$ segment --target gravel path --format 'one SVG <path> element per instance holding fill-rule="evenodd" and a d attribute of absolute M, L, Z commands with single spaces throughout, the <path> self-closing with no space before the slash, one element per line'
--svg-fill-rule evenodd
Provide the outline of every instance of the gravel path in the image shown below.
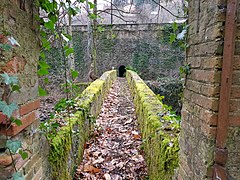
<path fill-rule="evenodd" d="M 96 126 L 91 139 L 87 142 L 82 163 L 77 168 L 75 179 L 100 180 L 104 179 L 107 180 L 117 180 L 130 179 L 139 180 L 147 178 L 147 170 L 145 161 L 143 157 L 143 152 L 141 149 L 141 136 L 137 128 L 137 121 L 135 115 L 135 111 L 134 107 L 126 79 L 124 78 L 118 78 L 115 82 L 103 104 L 102 109 L 96 121 Z"/>

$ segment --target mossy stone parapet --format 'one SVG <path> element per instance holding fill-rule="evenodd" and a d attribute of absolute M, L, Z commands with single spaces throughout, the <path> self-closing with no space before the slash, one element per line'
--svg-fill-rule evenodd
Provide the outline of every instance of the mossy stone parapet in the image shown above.
<path fill-rule="evenodd" d="M 127 70 L 126 76 L 134 101 L 136 109 L 136 114 L 138 119 L 139 127 L 141 131 L 143 140 L 143 147 L 145 152 L 145 156 L 147 163 L 149 175 L 149 179 L 154 180 L 168 180 L 172 179 L 174 175 L 174 171 L 178 166 L 178 154 L 179 148 L 178 139 L 180 127 L 179 123 L 169 123 L 169 120 L 165 119 L 158 115 L 166 113 L 166 109 L 164 109 L 164 105 L 137 74 L 137 73 Z M 165 127 L 166 123 L 169 127 L 167 131 Z"/>
<path fill-rule="evenodd" d="M 72 179 L 75 171 L 76 165 L 80 164 L 82 157 L 84 149 L 84 145 L 89 136 L 89 132 L 91 131 L 93 122 L 92 119 L 97 116 L 100 111 L 103 101 L 116 77 L 117 74 L 115 70 L 105 72 L 100 78 L 93 82 L 76 98 L 79 109 L 68 121 L 68 125 L 61 128 L 61 129 L 53 139 L 50 143 L 50 150 L 48 159 L 50 164 L 51 174 L 51 179 L 65 180 Z"/>

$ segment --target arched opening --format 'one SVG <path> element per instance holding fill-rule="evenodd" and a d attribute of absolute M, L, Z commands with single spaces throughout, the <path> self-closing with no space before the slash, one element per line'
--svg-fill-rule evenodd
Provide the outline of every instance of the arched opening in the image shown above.
<path fill-rule="evenodd" d="M 118 76 L 121 77 L 125 77 L 126 69 L 127 68 L 123 65 L 121 65 L 118 69 Z"/>

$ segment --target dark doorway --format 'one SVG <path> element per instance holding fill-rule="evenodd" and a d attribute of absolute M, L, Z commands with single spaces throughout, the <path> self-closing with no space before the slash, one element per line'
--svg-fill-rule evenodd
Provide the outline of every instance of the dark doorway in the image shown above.
<path fill-rule="evenodd" d="M 125 77 L 126 69 L 124 65 L 121 65 L 118 69 L 118 76 L 121 77 Z"/>

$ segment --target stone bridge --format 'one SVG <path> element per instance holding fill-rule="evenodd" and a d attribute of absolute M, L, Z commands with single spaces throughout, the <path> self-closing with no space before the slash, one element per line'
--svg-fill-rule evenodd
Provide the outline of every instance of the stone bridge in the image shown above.
<path fill-rule="evenodd" d="M 186 50 L 186 64 L 192 68 L 186 75 L 183 101 L 181 129 L 179 141 L 179 164 L 174 177 L 179 180 L 220 179 L 240 179 L 240 68 L 240 16 L 239 0 L 221 0 L 201 1 L 189 0 L 188 21 L 189 27 L 187 37 L 188 48 Z M 39 119 L 37 113 L 40 103 L 37 96 L 38 88 L 37 66 L 38 62 L 40 47 L 38 28 L 38 24 L 33 15 L 38 11 L 32 7 L 32 1 L 26 1 L 26 7 L 22 9 L 17 1 L 2 0 L 0 6 L 0 43 L 6 42 L 7 35 L 11 34 L 21 46 L 15 47 L 9 52 L 5 54 L 1 49 L 0 64 L 1 71 L 18 76 L 21 87 L 21 93 L 11 94 L 10 102 L 18 100 L 19 109 L 13 115 L 22 121 L 22 126 L 11 125 L 7 132 L 3 123 L 4 115 L 0 113 L 0 134 L 6 134 L 13 139 L 21 139 L 24 147 L 29 150 L 29 159 L 23 160 L 16 155 L 13 162 L 5 147 L 5 137 L 0 136 L 0 179 L 7 179 L 14 171 L 11 164 L 15 162 L 17 170 L 21 171 L 27 179 L 46 179 L 51 176 L 58 177 L 58 170 L 62 173 L 61 177 L 67 178 L 71 176 L 73 162 L 81 157 L 82 145 L 86 139 L 92 115 L 96 115 L 101 105 L 102 99 L 116 76 L 114 71 L 108 72 L 86 89 L 83 95 L 86 99 L 78 99 L 84 111 L 78 111 L 71 120 L 71 127 L 64 127 L 57 137 L 52 139 L 49 149 L 42 136 L 37 130 L 39 126 Z M 155 133 L 161 122 L 155 117 L 156 111 L 155 106 L 161 108 L 155 100 L 154 96 L 147 88 L 134 72 L 128 72 L 127 76 L 137 108 L 143 137 L 147 137 L 145 133 Z M 162 179 L 160 160 L 162 155 L 159 137 L 161 133 L 157 134 L 145 143 L 146 156 L 148 160 L 150 179 Z M 78 139 L 70 130 L 76 128 L 82 130 Z M 169 171 L 172 176 L 172 169 L 163 169 Z M 72 148 L 72 144 L 76 144 L 77 148 Z M 1 96 L 4 90 L 0 88 Z"/>

